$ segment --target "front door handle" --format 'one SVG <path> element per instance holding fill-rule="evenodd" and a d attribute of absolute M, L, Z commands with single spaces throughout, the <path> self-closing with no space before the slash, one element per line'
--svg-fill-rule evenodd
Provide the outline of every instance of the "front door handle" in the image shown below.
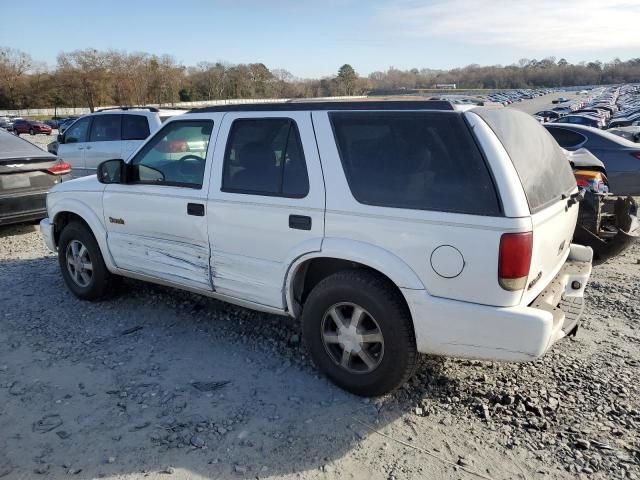
<path fill-rule="evenodd" d="M 312 225 L 312 221 L 311 217 L 307 216 L 295 215 L 289 215 L 289 228 L 295 229 L 306 230 L 311 230 Z"/>
<path fill-rule="evenodd" d="M 205 215 L 205 211 L 204 204 L 194 203 L 188 203 L 187 206 L 187 213 L 188 215 L 197 216 L 203 216 Z"/>
<path fill-rule="evenodd" d="M 93 147 L 89 146 L 84 147 L 87 149 L 85 150 L 89 150 Z"/>

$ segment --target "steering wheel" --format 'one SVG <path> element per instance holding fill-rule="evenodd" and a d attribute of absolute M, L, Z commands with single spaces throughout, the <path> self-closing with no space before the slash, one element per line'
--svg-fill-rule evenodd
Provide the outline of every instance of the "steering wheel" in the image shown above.
<path fill-rule="evenodd" d="M 200 177 L 204 169 L 204 159 L 196 155 L 191 154 L 183 157 L 178 160 L 178 168 L 180 175 L 190 180 Z"/>

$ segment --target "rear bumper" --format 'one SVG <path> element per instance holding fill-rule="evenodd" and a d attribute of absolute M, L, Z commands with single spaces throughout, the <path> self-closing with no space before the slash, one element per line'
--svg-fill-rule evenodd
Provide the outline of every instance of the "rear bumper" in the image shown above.
<path fill-rule="evenodd" d="M 29 192 L 17 194 L 0 195 L 0 225 L 23 222 L 41 219 L 46 216 L 46 189 L 45 191 Z"/>
<path fill-rule="evenodd" d="M 418 350 L 423 353 L 497 361 L 531 361 L 541 356 L 557 341 L 573 331 L 577 326 L 582 313 L 584 289 L 591 273 L 592 249 L 572 244 L 568 259 L 560 271 L 548 286 L 529 306 L 495 307 L 432 297 L 422 290 L 402 289 L 412 314 Z"/>

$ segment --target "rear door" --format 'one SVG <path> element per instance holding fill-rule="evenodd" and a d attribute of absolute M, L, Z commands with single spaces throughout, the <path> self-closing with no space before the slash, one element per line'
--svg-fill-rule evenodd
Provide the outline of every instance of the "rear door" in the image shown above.
<path fill-rule="evenodd" d="M 211 264 L 215 291 L 226 295 L 276 308 L 284 308 L 283 289 L 286 271 L 294 259 L 308 252 L 320 250 L 324 233 L 324 217 L 325 195 L 322 172 L 309 112 L 244 112 L 226 114 L 222 123 L 213 161 L 215 168 L 211 184 L 207 209 L 210 240 L 212 247 Z"/>
<path fill-rule="evenodd" d="M 79 177 L 88 175 L 85 164 L 85 153 L 88 142 L 89 133 L 92 117 L 84 117 L 73 123 L 64 133 L 64 142 L 58 146 L 58 156 L 72 166 L 72 177 Z"/>
<path fill-rule="evenodd" d="M 121 123 L 122 115 L 105 113 L 96 115 L 93 118 L 89 136 L 89 141 L 85 148 L 85 171 L 87 175 L 95 174 L 98 165 L 105 160 L 121 158 Z"/>
<path fill-rule="evenodd" d="M 523 188 L 531 215 L 533 238 L 533 246 L 530 273 L 522 303 L 529 303 L 544 289 L 558 272 L 566 260 L 577 221 L 579 204 L 567 201 L 571 195 L 577 192 L 576 181 L 568 160 L 553 137 L 539 124 L 527 114 L 513 110 L 476 109 L 475 111 L 490 127 L 503 145 L 515 168 Z"/>

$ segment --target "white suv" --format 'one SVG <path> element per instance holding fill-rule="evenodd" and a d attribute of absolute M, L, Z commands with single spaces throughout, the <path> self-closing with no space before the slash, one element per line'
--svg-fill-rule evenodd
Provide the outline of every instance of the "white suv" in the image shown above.
<path fill-rule="evenodd" d="M 78 177 L 94 174 L 98 165 L 103 161 L 116 158 L 128 158 L 143 142 L 151 134 L 158 130 L 164 120 L 171 116 L 181 114 L 186 111 L 174 110 L 165 110 L 161 111 L 152 107 L 124 107 L 99 110 L 94 113 L 81 117 L 68 127 L 63 134 L 58 135 L 57 155 L 72 166 L 72 177 Z"/>
<path fill-rule="evenodd" d="M 112 280 L 124 276 L 176 287 L 261 311 L 301 318 L 304 338 L 317 366 L 339 386 L 360 395 L 381 395 L 404 383 L 415 369 L 417 352 L 502 361 L 529 361 L 541 356 L 559 339 L 576 330 L 582 309 L 583 292 L 591 271 L 591 249 L 571 243 L 578 212 L 578 191 L 570 166 L 554 139 L 529 115 L 514 110 L 482 108 L 457 113 L 447 102 L 392 102 L 300 103 L 226 106 L 199 110 L 170 120 L 127 161 L 111 160 L 100 165 L 97 176 L 66 182 L 53 188 L 48 195 L 48 217 L 40 225 L 45 244 L 58 253 L 62 276 L 73 294 L 93 301 L 109 293 Z"/>

